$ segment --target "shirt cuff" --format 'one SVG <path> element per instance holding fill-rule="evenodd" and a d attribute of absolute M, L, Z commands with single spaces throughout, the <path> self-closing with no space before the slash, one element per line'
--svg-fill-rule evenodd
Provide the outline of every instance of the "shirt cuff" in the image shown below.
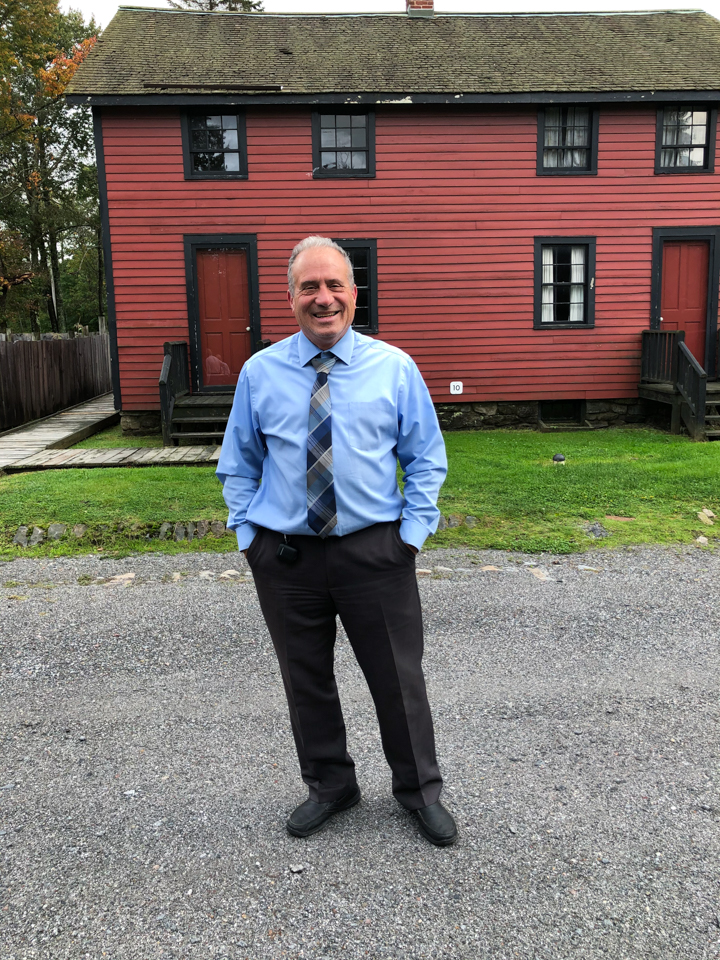
<path fill-rule="evenodd" d="M 399 532 L 401 538 L 404 542 L 413 546 L 420 550 L 429 533 L 428 529 L 422 524 L 416 521 L 407 519 L 402 519 Z"/>
<path fill-rule="evenodd" d="M 241 551 L 246 550 L 250 546 L 256 535 L 258 530 L 257 526 L 245 521 L 236 529 L 236 533 L 238 544 L 238 550 Z"/>

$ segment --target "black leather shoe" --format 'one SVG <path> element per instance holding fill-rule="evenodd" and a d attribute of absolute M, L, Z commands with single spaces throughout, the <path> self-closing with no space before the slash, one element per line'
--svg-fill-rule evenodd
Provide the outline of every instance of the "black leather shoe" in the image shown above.
<path fill-rule="evenodd" d="M 458 836 L 456 824 L 451 814 L 444 807 L 439 801 L 415 811 L 419 829 L 422 835 L 432 843 L 438 846 L 447 846 L 453 844 Z"/>
<path fill-rule="evenodd" d="M 349 808 L 357 804 L 362 796 L 359 787 L 355 787 L 354 790 L 335 801 L 321 803 L 308 799 L 294 810 L 286 822 L 287 829 L 290 834 L 297 837 L 306 837 L 320 830 L 329 818 L 336 813 Z"/>

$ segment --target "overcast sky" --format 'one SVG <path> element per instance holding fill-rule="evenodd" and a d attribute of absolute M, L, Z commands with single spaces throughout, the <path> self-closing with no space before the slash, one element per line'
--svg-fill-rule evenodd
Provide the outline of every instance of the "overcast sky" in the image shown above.
<path fill-rule="evenodd" d="M 436 0 L 435 9 L 440 12 L 477 13 L 510 12 L 589 12 L 607 10 L 641 10 L 674 8 L 672 4 L 616 0 L 583 2 L 583 0 L 500 0 Z M 265 11 L 273 13 L 351 13 L 404 12 L 406 0 L 264 0 Z M 115 0 L 61 0 L 61 6 L 66 10 L 70 7 L 81 10 L 87 20 L 92 14 L 103 28 L 108 24 L 120 4 Z M 720 0 L 708 0 L 697 4 L 678 4 L 677 8 L 702 9 L 720 19 Z M 124 0 L 123 6 L 167 7 L 163 0 L 137 0 L 133 3 Z"/>

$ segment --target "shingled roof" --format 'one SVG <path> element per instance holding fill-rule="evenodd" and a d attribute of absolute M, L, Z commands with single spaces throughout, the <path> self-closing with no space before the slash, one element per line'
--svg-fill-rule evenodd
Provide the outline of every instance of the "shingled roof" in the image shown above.
<path fill-rule="evenodd" d="M 300 15 L 209 13 L 121 7 L 71 84 L 72 99 L 108 102 L 107 97 L 136 101 L 158 94 L 227 94 L 298 99 L 332 94 L 386 96 L 503 94 L 653 91 L 720 91 L 720 21 L 701 11 L 681 10 L 644 13 L 443 15 L 416 18 L 403 15 Z"/>

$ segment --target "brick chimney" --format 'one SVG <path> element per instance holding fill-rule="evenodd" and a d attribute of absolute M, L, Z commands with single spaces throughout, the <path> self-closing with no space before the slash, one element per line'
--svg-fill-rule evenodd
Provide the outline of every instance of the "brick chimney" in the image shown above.
<path fill-rule="evenodd" d="M 406 0 L 406 11 L 409 16 L 417 17 L 418 16 L 432 16 L 433 14 L 434 0 Z"/>

